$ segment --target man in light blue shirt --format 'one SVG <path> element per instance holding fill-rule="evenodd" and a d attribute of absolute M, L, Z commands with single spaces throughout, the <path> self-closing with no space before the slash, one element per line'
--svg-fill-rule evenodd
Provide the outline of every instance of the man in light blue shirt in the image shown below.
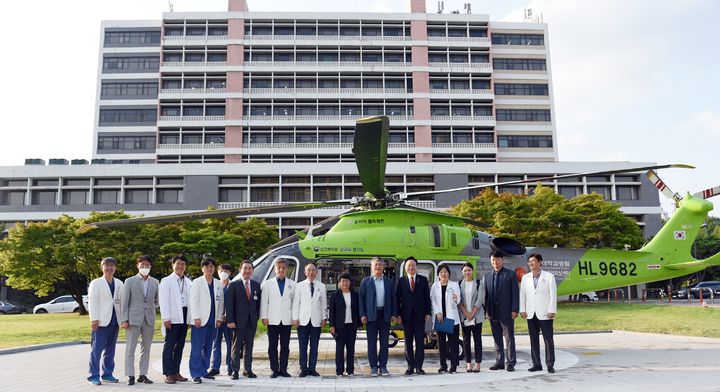
<path fill-rule="evenodd" d="M 388 353 L 388 345 L 390 324 L 396 324 L 396 306 L 394 285 L 391 279 L 383 276 L 385 261 L 375 256 L 371 261 L 372 276 L 363 278 L 359 291 L 359 310 L 362 323 L 367 325 L 368 358 L 371 369 L 371 376 L 375 377 L 379 374 L 386 376 L 390 375 L 387 369 Z M 380 349 L 378 354 L 377 346 L 378 338 L 380 343 Z"/>

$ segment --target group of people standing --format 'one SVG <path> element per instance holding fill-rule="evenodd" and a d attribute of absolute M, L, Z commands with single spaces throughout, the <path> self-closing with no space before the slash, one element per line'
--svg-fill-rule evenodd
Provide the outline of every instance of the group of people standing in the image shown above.
<path fill-rule="evenodd" d="M 418 273 L 418 261 L 411 256 L 404 261 L 405 275 L 396 282 L 384 275 L 385 261 L 376 257 L 371 260 L 371 276 L 363 278 L 357 293 L 348 274 L 339 276 L 337 290 L 328 298 L 325 285 L 317 279 L 318 268 L 312 262 L 305 265 L 305 280 L 297 283 L 287 277 L 288 261 L 281 258 L 274 260 L 274 277 L 261 283 L 252 280 L 253 264 L 244 260 L 240 267 L 240 278 L 230 281 L 233 268 L 227 264 L 218 265 L 212 258 L 204 258 L 201 264 L 202 276 L 191 281 L 185 274 L 187 259 L 180 254 L 172 259 L 173 273 L 159 281 L 149 275 L 153 262 L 147 255 L 137 258 L 138 274 L 123 282 L 114 277 L 117 262 L 109 256 L 101 261 L 103 276 L 92 281 L 88 290 L 92 337 L 88 382 L 97 385 L 118 382 L 114 375 L 114 354 L 119 328 L 126 329 L 125 372 L 128 384 L 153 383 L 148 377 L 149 355 L 154 329 L 156 307 L 160 308 L 164 339 L 162 365 L 165 384 L 189 381 L 179 373 L 188 328 L 192 329 L 189 368 L 192 381 L 198 384 L 221 373 L 223 338 L 226 346 L 225 366 L 231 379 L 239 379 L 241 359 L 244 377 L 255 378 L 252 368 L 253 343 L 259 319 L 268 329 L 268 354 L 272 378 L 292 376 L 288 373 L 289 344 L 292 326 L 296 327 L 299 346 L 300 377 L 320 376 L 316 369 L 321 328 L 328 323 L 336 344 L 336 375 L 353 375 L 357 329 L 366 326 L 370 376 L 388 376 L 389 335 L 392 324 L 401 323 L 405 338 L 406 375 L 423 374 L 425 323 L 432 320 L 438 336 L 440 355 L 439 373 L 455 373 L 459 364 L 458 343 L 461 329 L 467 372 L 479 372 L 482 359 L 481 324 L 489 318 L 495 344 L 496 361 L 491 370 L 515 371 L 514 319 L 519 315 L 527 319 L 531 343 L 532 371 L 542 370 L 539 351 L 539 331 L 544 335 L 547 371 L 554 372 L 554 352 L 552 324 L 556 311 L 556 291 L 554 275 L 541 270 L 542 256 L 533 253 L 528 259 L 530 270 L 518 285 L 516 274 L 503 266 L 503 254 L 495 252 L 490 256 L 493 270 L 480 279 L 474 279 L 474 266 L 468 263 L 463 266 L 463 279 L 459 282 L 451 281 L 451 270 L 444 264 L 437 269 L 438 279 L 430 286 L 428 278 Z M 135 351 L 140 340 L 139 377 L 135 377 Z"/>

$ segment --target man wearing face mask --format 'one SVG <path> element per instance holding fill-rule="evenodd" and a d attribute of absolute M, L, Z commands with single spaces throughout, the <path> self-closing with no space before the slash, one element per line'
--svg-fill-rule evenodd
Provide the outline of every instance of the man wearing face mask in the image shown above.
<path fill-rule="evenodd" d="M 158 305 L 158 280 L 149 275 L 152 264 L 151 258 L 145 254 L 137 258 L 138 274 L 129 278 L 125 281 L 121 299 L 121 325 L 126 331 L 125 373 L 128 378 L 127 384 L 132 386 L 135 382 L 135 351 L 139 337 L 141 337 L 140 362 L 139 367 L 140 375 L 137 379 L 137 383 L 153 384 L 151 380 L 147 378 L 149 363 L 149 355 L 153 337 L 156 312 Z"/>
<path fill-rule="evenodd" d="M 216 338 L 213 344 L 212 359 L 212 363 L 211 368 L 208 374 L 214 376 L 220 374 L 221 361 L 222 355 L 222 340 L 225 339 L 225 348 L 226 350 L 225 363 L 227 367 L 228 376 L 232 375 L 231 349 L 232 337 L 232 332 L 227 326 L 226 317 L 223 313 L 222 323 L 218 330 Z M 223 292 L 223 298 L 226 294 L 228 289 L 233 268 L 230 264 L 221 264 L 218 270 L 218 276 L 219 276 Z"/>

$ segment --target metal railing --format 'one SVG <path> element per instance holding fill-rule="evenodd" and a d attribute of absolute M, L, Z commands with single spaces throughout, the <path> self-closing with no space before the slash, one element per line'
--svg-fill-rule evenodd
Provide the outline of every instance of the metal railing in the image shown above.
<path fill-rule="evenodd" d="M 494 118 L 491 116 L 483 116 L 461 115 L 431 115 L 431 120 L 446 121 L 494 121 Z"/>
<path fill-rule="evenodd" d="M 276 40 L 302 40 L 306 41 L 319 40 L 348 40 L 352 41 L 356 40 L 365 41 L 375 41 L 379 40 L 384 41 L 402 41 L 412 39 L 408 36 L 386 36 L 382 35 L 374 36 L 346 35 L 341 35 L 336 35 L 245 35 L 244 40 L 261 40 L 265 41 Z"/>
<path fill-rule="evenodd" d="M 324 67 L 328 68 L 345 67 L 407 67 L 413 64 L 409 62 L 385 62 L 379 61 L 375 62 L 371 61 L 256 61 L 250 60 L 243 63 L 244 66 L 262 67 Z"/>
<path fill-rule="evenodd" d="M 159 144 L 157 149 L 172 149 L 170 150 L 179 149 L 218 149 L 226 147 L 224 143 L 186 143 L 184 144 Z"/>
<path fill-rule="evenodd" d="M 179 36 L 164 36 L 163 40 L 167 42 L 190 41 L 219 41 L 228 39 L 228 35 L 201 35 L 197 36 L 185 35 L 181 35 Z"/>
<path fill-rule="evenodd" d="M 227 65 L 227 61 L 214 61 L 192 62 L 186 62 L 182 61 L 178 62 L 168 61 L 163 61 L 161 64 L 162 67 L 221 67 Z"/>
<path fill-rule="evenodd" d="M 226 93 L 226 88 L 186 88 L 182 89 L 161 89 L 159 94 L 217 94 Z"/>
<path fill-rule="evenodd" d="M 432 143 L 432 148 L 468 148 L 489 149 L 496 148 L 496 145 L 493 143 Z"/>
<path fill-rule="evenodd" d="M 159 116 L 159 121 L 213 121 L 224 120 L 227 118 L 224 116 L 163 116 Z"/>
<path fill-rule="evenodd" d="M 250 120 L 291 120 L 295 121 L 310 120 L 328 120 L 332 121 L 345 120 L 356 120 L 365 116 L 371 116 L 370 114 L 364 115 L 359 114 L 343 115 L 268 115 L 249 115 L 244 117 L 245 119 Z M 413 118 L 411 116 L 403 115 L 388 115 L 389 120 L 408 120 Z"/>
<path fill-rule="evenodd" d="M 285 94 L 301 94 L 305 93 L 314 94 L 341 94 L 345 93 L 356 94 L 364 93 L 393 94 L 404 94 L 411 93 L 407 90 L 402 88 L 294 88 L 276 87 L 274 88 L 247 88 L 243 89 L 243 93 L 262 93 Z"/>
<path fill-rule="evenodd" d="M 492 67 L 490 63 L 468 63 L 464 62 L 460 63 L 450 62 L 430 62 L 429 65 L 430 68 L 442 68 L 440 67 L 446 68 L 450 67 L 451 68 L 467 68 L 487 70 L 492 70 Z"/>
<path fill-rule="evenodd" d="M 434 94 L 492 94 L 492 90 L 488 89 L 432 89 L 431 87 L 430 92 Z"/>

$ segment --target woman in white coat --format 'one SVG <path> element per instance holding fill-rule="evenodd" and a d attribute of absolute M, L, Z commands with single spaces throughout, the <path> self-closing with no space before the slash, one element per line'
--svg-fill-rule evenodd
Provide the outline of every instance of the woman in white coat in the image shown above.
<path fill-rule="evenodd" d="M 459 286 L 456 282 L 450 281 L 450 271 L 447 265 L 441 265 L 438 269 L 438 273 L 439 280 L 435 282 L 431 288 L 430 294 L 435 323 L 443 322 L 446 319 L 452 319 L 454 326 L 452 334 L 437 331 L 441 366 L 437 372 L 443 374 L 448 371 L 447 363 L 448 351 L 447 345 L 449 345 L 449 353 L 451 366 L 449 372 L 455 374 L 459 362 L 458 343 L 459 333 L 460 317 L 458 309 L 461 299 L 461 294 Z"/>

